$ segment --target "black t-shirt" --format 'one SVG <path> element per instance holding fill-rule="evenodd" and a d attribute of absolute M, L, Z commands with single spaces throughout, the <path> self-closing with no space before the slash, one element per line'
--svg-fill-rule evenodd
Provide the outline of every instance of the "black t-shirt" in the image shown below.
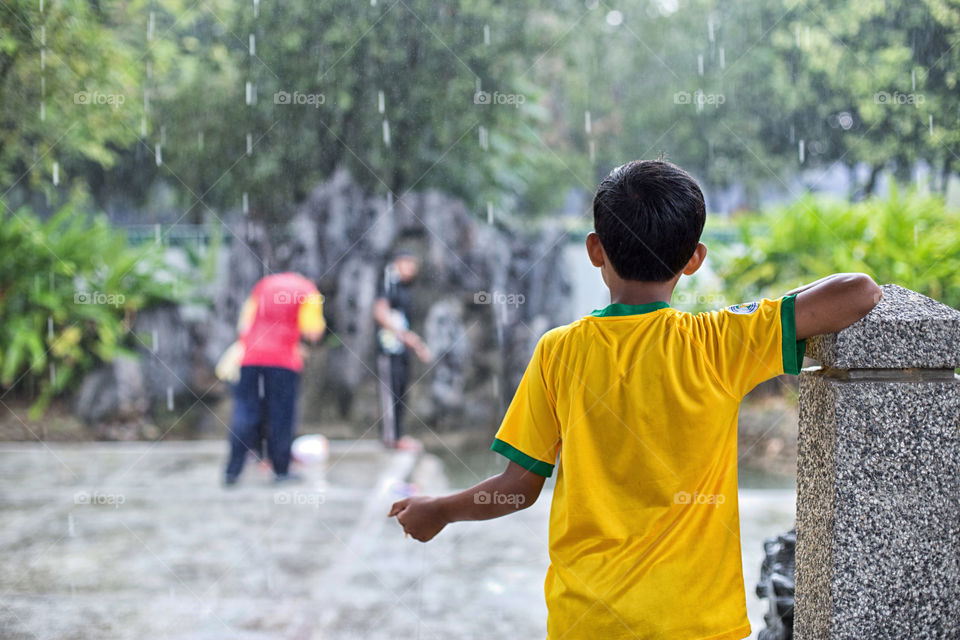
<path fill-rule="evenodd" d="M 401 327 L 409 328 L 409 318 L 411 314 L 412 302 L 409 286 L 401 281 L 399 277 L 388 268 L 384 270 L 384 275 L 379 288 L 378 297 L 387 299 L 394 319 Z M 378 332 L 378 342 L 381 351 L 395 355 L 404 353 L 406 349 L 393 331 L 381 327 Z"/>

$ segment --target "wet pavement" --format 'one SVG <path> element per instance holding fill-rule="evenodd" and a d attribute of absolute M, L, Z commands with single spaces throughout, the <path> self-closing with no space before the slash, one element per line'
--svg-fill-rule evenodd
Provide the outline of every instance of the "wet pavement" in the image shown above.
<path fill-rule="evenodd" d="M 219 483 L 226 447 L 222 442 L 197 442 L 51 445 L 6 443 L 0 446 L 0 637 L 56 639 L 125 638 L 257 639 L 544 638 L 545 622 L 542 583 L 547 563 L 548 488 L 533 507 L 494 522 L 456 523 L 426 546 L 404 537 L 396 522 L 385 517 L 389 505 L 410 490 L 411 481 L 427 492 L 446 491 L 447 474 L 436 457 L 385 451 L 372 441 L 333 441 L 327 463 L 299 469 L 305 480 L 297 485 L 275 486 L 267 469 L 249 465 L 238 486 L 225 490 Z M 741 490 L 741 531 L 750 615 L 756 633 L 764 609 L 752 593 L 762 555 L 761 539 L 793 526 L 794 495 L 791 490 Z"/>

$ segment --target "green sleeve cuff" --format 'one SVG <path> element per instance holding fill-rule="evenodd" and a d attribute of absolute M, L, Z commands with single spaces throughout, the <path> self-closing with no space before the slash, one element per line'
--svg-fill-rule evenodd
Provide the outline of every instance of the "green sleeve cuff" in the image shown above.
<path fill-rule="evenodd" d="M 782 298 L 780 313 L 782 332 L 782 352 L 783 368 L 785 373 L 795 375 L 799 374 L 802 366 L 806 345 L 805 340 L 797 340 L 796 335 L 795 300 L 796 293 Z"/>
<path fill-rule="evenodd" d="M 554 465 L 536 459 L 526 454 L 507 443 L 499 439 L 495 438 L 493 443 L 491 449 L 526 469 L 546 478 L 551 476 L 554 469 Z"/>

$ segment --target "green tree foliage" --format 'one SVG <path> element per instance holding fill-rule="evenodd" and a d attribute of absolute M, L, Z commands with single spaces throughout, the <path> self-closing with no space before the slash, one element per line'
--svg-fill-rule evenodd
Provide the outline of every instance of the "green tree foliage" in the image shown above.
<path fill-rule="evenodd" d="M 180 195 L 180 215 L 195 221 L 239 205 L 245 192 L 253 216 L 281 217 L 336 167 L 347 167 L 371 192 L 434 187 L 465 198 L 479 214 L 490 204 L 520 217 L 551 212 L 570 187 L 589 192 L 608 169 L 630 158 L 656 156 L 661 150 L 712 187 L 746 186 L 748 206 L 769 186 L 798 195 L 818 185 L 820 172 L 835 164 L 872 167 L 850 195 L 873 192 L 881 168 L 907 179 L 920 159 L 933 167 L 941 190 L 960 157 L 956 72 L 960 65 L 960 5 L 955 0 L 810 2 L 778 1 L 658 0 L 615 8 L 592 0 L 563 0 L 543 6 L 502 4 L 492 0 L 300 3 L 158 0 L 41 3 L 16 0 L 0 6 L 0 118 L 0 180 L 8 185 L 26 173 L 32 186 L 48 185 L 55 157 L 66 176 L 81 178 L 103 205 L 124 198 L 135 209 L 156 182 L 168 184 Z M 78 90 L 125 97 L 123 106 L 74 104 Z M 492 95 L 488 105 L 473 102 L 478 89 Z"/>
<path fill-rule="evenodd" d="M 11 0 L 0 3 L 0 183 L 3 194 L 15 187 L 52 194 L 56 162 L 57 181 L 66 184 L 70 176 L 90 164 L 109 168 L 116 162 L 120 151 L 134 144 L 142 110 L 142 35 L 135 39 L 127 30 L 141 12 L 143 2 L 114 2 Z"/>
<path fill-rule="evenodd" d="M 787 206 L 771 209 L 758 216 L 742 216 L 740 224 L 740 244 L 731 253 L 715 255 L 714 267 L 723 280 L 732 300 L 748 300 L 763 296 L 777 296 L 807 281 L 835 272 L 865 272 L 881 283 L 896 283 L 960 309 L 960 212 L 946 207 L 942 197 L 910 191 L 905 193 L 894 188 L 886 198 L 875 198 L 855 203 L 809 196 Z"/>
<path fill-rule="evenodd" d="M 101 361 L 110 361 L 125 348 L 136 347 L 136 337 L 131 334 L 131 326 L 137 310 L 175 297 L 175 279 L 167 274 L 159 251 L 152 245 L 135 248 L 128 245 L 125 236 L 111 227 L 103 217 L 89 219 L 68 204 L 43 223 L 26 209 L 0 215 L 0 389 L 21 388 L 35 391 L 34 413 L 41 411 L 52 397 L 78 381 L 79 375 Z"/>

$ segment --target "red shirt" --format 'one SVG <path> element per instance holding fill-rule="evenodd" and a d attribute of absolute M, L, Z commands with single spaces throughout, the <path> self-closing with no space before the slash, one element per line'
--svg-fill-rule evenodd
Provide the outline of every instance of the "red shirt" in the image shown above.
<path fill-rule="evenodd" d="M 308 306 L 311 310 L 320 308 L 320 294 L 312 282 L 297 273 L 280 273 L 265 277 L 256 284 L 248 301 L 247 311 L 251 311 L 250 304 L 254 306 L 251 320 L 239 337 L 245 347 L 241 366 L 267 366 L 287 368 L 298 372 L 302 370 L 303 364 L 299 349 L 300 330 L 304 320 L 300 307 Z"/>

